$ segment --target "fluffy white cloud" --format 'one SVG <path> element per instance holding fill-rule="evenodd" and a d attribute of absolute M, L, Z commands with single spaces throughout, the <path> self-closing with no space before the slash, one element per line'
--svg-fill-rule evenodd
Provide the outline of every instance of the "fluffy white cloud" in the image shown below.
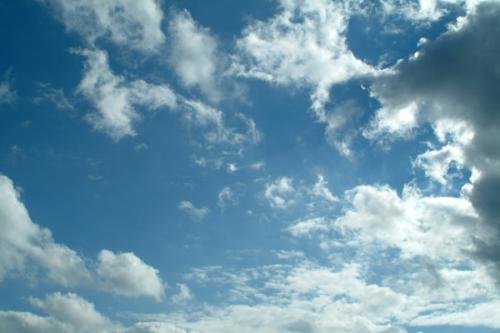
<path fill-rule="evenodd" d="M 171 299 L 173 303 L 181 303 L 186 302 L 194 298 L 193 294 L 187 285 L 183 284 L 177 284 L 178 289 L 178 293 L 173 295 Z"/>
<path fill-rule="evenodd" d="M 68 332 L 83 333 L 106 332 L 121 332 L 119 325 L 114 323 L 95 310 L 94 305 L 77 295 L 70 293 L 67 294 L 55 293 L 46 296 L 44 299 L 31 298 L 30 302 L 35 306 L 48 314 L 48 316 L 43 317 L 26 312 L 0 311 L 0 330 L 7 332 L 22 332 L 29 333 L 33 332 L 50 333 L 64 333 Z"/>
<path fill-rule="evenodd" d="M 319 217 L 315 218 L 310 218 L 298 221 L 293 224 L 289 227 L 287 229 L 288 232 L 295 237 L 310 236 L 318 232 L 327 232 L 330 228 L 328 221 L 323 217 Z"/>
<path fill-rule="evenodd" d="M 85 265 L 84 260 L 74 251 L 64 245 L 56 243 L 53 239 L 50 231 L 32 222 L 27 210 L 21 200 L 19 191 L 15 188 L 13 182 L 7 177 L 0 174 L 0 282 L 10 273 L 21 274 L 25 272 L 34 273 L 38 270 L 42 271 L 49 280 L 67 286 L 84 285 L 90 282 L 91 276 Z"/>
<path fill-rule="evenodd" d="M 317 181 L 314 185 L 311 192 L 315 196 L 323 199 L 330 202 L 331 203 L 339 201 L 339 199 L 332 193 L 328 187 L 328 183 L 322 175 L 318 175 L 317 180 Z"/>
<path fill-rule="evenodd" d="M 76 90 L 87 98 L 95 108 L 96 112 L 88 114 L 87 118 L 96 130 L 108 134 L 116 141 L 126 136 L 135 135 L 134 122 L 141 118 L 135 107 L 143 107 L 149 110 L 154 110 L 163 107 L 173 108 L 176 104 L 176 97 L 168 86 L 151 84 L 142 80 L 128 81 L 125 77 L 116 75 L 111 70 L 106 52 L 99 50 L 77 50 L 76 52 L 86 57 L 84 77 Z"/>
<path fill-rule="evenodd" d="M 312 108 L 317 120 L 337 129 L 339 126 L 334 125 L 335 119 L 325 109 L 325 105 L 330 99 L 330 89 L 333 85 L 345 82 L 353 78 L 373 75 L 376 70 L 356 57 L 348 47 L 345 35 L 350 14 L 353 9 L 350 2 L 343 3 L 339 2 L 318 0 L 308 1 L 280 1 L 279 13 L 266 21 L 253 21 L 243 31 L 242 36 L 237 42 L 237 60 L 233 64 L 233 71 L 241 76 L 261 79 L 279 85 L 305 87 L 312 89 L 311 97 L 312 103 Z M 341 144 L 336 141 L 334 145 Z"/>
<path fill-rule="evenodd" d="M 74 286 L 94 287 L 98 289 L 126 296 L 149 296 L 159 300 L 163 297 L 165 285 L 159 276 L 158 270 L 146 264 L 139 258 L 132 253 L 124 253 L 116 254 L 107 250 L 103 250 L 99 253 L 96 265 L 96 272 L 89 271 L 83 258 L 73 250 L 64 245 L 56 243 L 53 239 L 50 231 L 32 222 L 26 208 L 20 199 L 20 194 L 10 179 L 0 174 L 0 282 L 7 276 L 15 274 L 37 277 L 37 273 L 51 281 L 67 287 Z M 100 278 L 97 282 L 95 278 L 95 273 Z"/>
<path fill-rule="evenodd" d="M 189 215 L 192 219 L 200 221 L 204 219 L 205 217 L 210 211 L 208 207 L 203 207 L 197 208 L 192 202 L 188 201 L 181 201 L 178 206 L 179 209 Z"/>
<path fill-rule="evenodd" d="M 145 263 L 133 253 L 129 252 L 116 254 L 108 250 L 103 250 L 99 253 L 96 271 L 99 277 L 103 282 L 103 287 L 107 290 L 117 294 L 131 297 L 144 296 L 154 297 L 158 302 L 163 298 L 164 294 L 165 284 L 159 276 L 159 271 Z"/>
<path fill-rule="evenodd" d="M 430 197 L 422 196 L 413 186 L 405 186 L 401 198 L 394 190 L 387 186 L 373 186 L 363 185 L 350 190 L 346 194 L 350 207 L 346 208 L 344 214 L 334 221 L 335 228 L 359 231 L 362 241 L 376 241 L 401 250 L 403 257 L 409 258 L 417 256 L 446 259 L 452 261 L 462 259 L 465 251 L 471 251 L 474 247 L 472 240 L 478 220 L 478 216 L 469 201 L 463 198 L 445 197 Z"/>
<path fill-rule="evenodd" d="M 271 207 L 283 209 L 293 204 L 294 202 L 292 194 L 293 194 L 295 190 L 293 184 L 293 180 L 288 177 L 282 177 L 273 182 L 267 183 L 265 187 L 264 195 L 268 202 Z"/>
<path fill-rule="evenodd" d="M 179 78 L 182 84 L 187 87 L 197 87 L 207 96 L 213 101 L 217 101 L 221 97 L 217 84 L 219 79 L 216 75 L 218 70 L 218 62 L 220 58 L 217 49 L 217 42 L 208 29 L 202 27 L 194 21 L 188 11 L 184 10 L 173 14 L 169 22 L 169 34 L 172 39 L 169 58 L 173 69 Z"/>
<path fill-rule="evenodd" d="M 78 0 L 74 1 L 56 0 L 37 0 L 41 3 L 50 6 L 56 16 L 65 26 L 68 31 L 79 33 L 92 47 L 98 38 L 107 38 L 116 44 L 147 52 L 154 52 L 164 41 L 165 37 L 161 29 L 161 23 L 163 16 L 159 1 L 153 0 L 136 1 L 132 0 Z"/>

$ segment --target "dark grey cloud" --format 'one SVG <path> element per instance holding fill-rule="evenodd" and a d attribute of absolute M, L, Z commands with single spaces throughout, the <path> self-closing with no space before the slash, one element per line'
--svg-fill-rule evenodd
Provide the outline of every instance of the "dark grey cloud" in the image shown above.
<path fill-rule="evenodd" d="M 500 241 L 500 64 L 500 2 L 485 2 L 477 6 L 476 10 L 467 17 L 463 26 L 450 30 L 432 42 L 427 43 L 420 51 L 419 55 L 403 61 L 395 66 L 395 73 L 379 77 L 371 87 L 373 94 L 379 98 L 385 107 L 400 108 L 415 100 L 419 106 L 421 119 L 431 122 L 448 118 L 465 120 L 475 133 L 473 140 L 465 149 L 467 166 L 480 170 L 480 177 L 473 182 L 473 188 L 470 194 L 470 200 L 485 223 L 485 227 L 490 228 L 496 237 L 476 241 L 477 249 L 476 255 L 482 259 L 489 260 L 500 271 L 500 247 L 493 245 Z"/>

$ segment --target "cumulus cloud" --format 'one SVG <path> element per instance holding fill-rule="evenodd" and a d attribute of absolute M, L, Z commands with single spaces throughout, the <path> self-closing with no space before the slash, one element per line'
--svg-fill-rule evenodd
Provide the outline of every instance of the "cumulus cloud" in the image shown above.
<path fill-rule="evenodd" d="M 237 42 L 237 55 L 233 67 L 233 71 L 241 76 L 261 79 L 277 85 L 288 86 L 305 87 L 311 89 L 312 109 L 318 121 L 327 124 L 334 122 L 325 110 L 325 106 L 330 97 L 330 89 L 333 85 L 345 82 L 351 79 L 374 74 L 376 70 L 361 60 L 356 58 L 349 48 L 345 37 L 350 11 L 349 2 L 344 3 L 327 1 L 280 1 L 279 12 L 274 16 L 266 21 L 253 21 L 243 30 L 241 38 Z"/>
<path fill-rule="evenodd" d="M 318 232 L 328 232 L 330 228 L 328 221 L 323 217 L 319 217 L 315 218 L 311 218 L 300 220 L 291 225 L 287 230 L 292 236 L 297 237 L 306 236 L 310 236 Z"/>
<path fill-rule="evenodd" d="M 216 82 L 220 79 L 215 75 L 218 74 L 219 60 L 217 41 L 207 28 L 201 27 L 198 23 L 194 21 L 188 11 L 184 10 L 173 13 L 169 21 L 169 35 L 172 39 L 172 43 L 169 51 L 169 59 L 173 69 L 185 87 L 197 87 L 208 97 L 213 101 L 219 100 L 221 96 Z"/>
<path fill-rule="evenodd" d="M 145 52 L 153 52 L 164 42 L 165 37 L 161 29 L 161 23 L 163 16 L 159 0 L 151 0 L 138 1 L 130 0 L 79 0 L 75 1 L 53 0 L 37 0 L 41 3 L 50 7 L 56 16 L 64 25 L 67 30 L 81 35 L 92 47 L 99 38 L 105 38 L 121 46 L 128 47 Z"/>
<path fill-rule="evenodd" d="M 49 280 L 66 286 L 85 285 L 91 281 L 91 273 L 87 270 L 84 260 L 76 252 L 64 245 L 55 242 L 50 231 L 32 222 L 28 212 L 21 200 L 19 190 L 15 188 L 13 182 L 7 177 L 0 174 L 0 281 L 10 274 L 22 274 L 26 272 L 36 273 L 37 269 L 42 271 Z"/>
<path fill-rule="evenodd" d="M 130 81 L 123 76 L 115 75 L 110 68 L 106 52 L 99 50 L 78 50 L 74 52 L 86 57 L 84 76 L 76 91 L 86 97 L 97 111 L 88 114 L 87 119 L 97 131 L 107 134 L 117 141 L 127 136 L 135 136 L 134 124 L 141 117 L 136 107 L 142 107 L 149 110 L 155 110 L 163 107 L 174 108 L 176 104 L 176 96 L 168 86 L 148 83 L 142 80 Z"/>
<path fill-rule="evenodd" d="M 420 123 L 430 122 L 436 128 L 438 123 L 449 122 L 453 124 L 464 124 L 467 129 L 466 140 L 456 140 L 462 130 L 458 125 L 444 132 L 452 133 L 445 140 L 442 147 L 424 154 L 417 158 L 417 165 L 423 167 L 427 174 L 443 184 L 451 163 L 471 169 L 473 173 L 469 190 L 470 200 L 493 233 L 500 234 L 498 206 L 498 187 L 500 156 L 497 146 L 500 130 L 500 99 L 496 88 L 500 83 L 500 62 L 496 54 L 500 53 L 500 42 L 497 37 L 500 32 L 500 3 L 491 1 L 470 6 L 469 14 L 434 41 L 426 43 L 416 56 L 398 63 L 393 69 L 393 73 L 378 78 L 372 86 L 372 94 L 382 102 L 382 107 L 374 118 L 371 127 L 380 129 L 381 135 L 399 136 L 402 132 L 396 127 L 385 126 L 395 112 L 413 103 L 420 114 Z M 493 263 L 500 263 L 500 253 L 494 245 L 497 241 L 490 237 L 477 241 L 481 248 L 477 254 Z M 434 131 L 439 139 L 440 129 Z"/>
<path fill-rule="evenodd" d="M 125 296 L 143 296 L 152 297 L 160 301 L 163 296 L 165 284 L 159 276 L 158 270 L 146 264 L 139 258 L 132 253 L 123 253 L 115 254 L 108 250 L 103 250 L 99 253 L 95 272 L 89 270 L 83 258 L 73 250 L 66 246 L 55 242 L 50 231 L 32 222 L 28 212 L 21 200 L 19 191 L 8 177 L 0 175 L 0 282 L 7 277 L 15 274 L 36 277 L 41 276 L 52 282 L 67 287 L 74 287 L 78 286 L 91 287 Z M 96 282 L 95 275 L 99 278 Z"/>
<path fill-rule="evenodd" d="M 328 183 L 322 175 L 318 175 L 317 180 L 317 181 L 314 185 L 311 192 L 315 196 L 323 199 L 330 202 L 331 203 L 339 201 L 339 199 L 332 193 L 328 187 Z"/>
<path fill-rule="evenodd" d="M 187 214 L 193 219 L 199 221 L 203 220 L 210 211 L 208 207 L 203 207 L 197 208 L 192 202 L 188 201 L 181 201 L 178 206 L 179 209 Z"/>
<path fill-rule="evenodd" d="M 293 204 L 294 200 L 292 195 L 295 190 L 293 184 L 293 180 L 288 177 L 281 177 L 275 181 L 266 184 L 265 187 L 264 195 L 268 202 L 271 207 L 276 208 L 283 209 Z"/>
<path fill-rule="evenodd" d="M 476 233 L 477 214 L 468 200 L 464 198 L 422 196 L 412 185 L 408 185 L 404 188 L 401 198 L 395 190 L 387 186 L 377 186 L 361 185 L 347 192 L 346 196 L 350 205 L 346 207 L 344 213 L 334 221 L 334 226 L 338 228 L 359 231 L 362 242 L 371 241 L 376 241 L 391 247 L 397 247 L 401 252 L 402 257 L 409 258 L 421 256 L 458 262 L 464 258 L 464 253 L 473 249 L 472 235 Z"/>
<path fill-rule="evenodd" d="M 12 89 L 12 80 L 11 76 L 10 71 L 7 71 L 3 76 L 2 81 L 0 81 L 0 105 L 3 104 L 10 104 L 17 100 L 17 95 L 16 91 Z"/>
<path fill-rule="evenodd" d="M 152 297 L 158 301 L 162 299 L 164 295 L 165 283 L 161 280 L 158 270 L 150 266 L 145 263 L 133 253 L 129 252 L 116 254 L 108 250 L 102 250 L 98 255 L 98 259 L 96 271 L 98 276 L 103 282 L 103 287 L 107 290 L 117 294 L 131 297 L 144 296 Z"/>

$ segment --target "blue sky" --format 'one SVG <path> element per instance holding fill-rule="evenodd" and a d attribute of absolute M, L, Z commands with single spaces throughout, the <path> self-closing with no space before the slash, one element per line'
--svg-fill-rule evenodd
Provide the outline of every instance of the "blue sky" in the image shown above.
<path fill-rule="evenodd" d="M 222 333 L 227 332 L 375 333 L 500 332 L 498 282 L 500 267 L 500 168 L 500 101 L 497 89 L 500 85 L 500 3 L 496 1 L 410 0 L 351 1 L 301 0 L 226 1 L 22 0 L 0 3 L 2 53 L 0 57 L 0 330 L 4 332 Z"/>

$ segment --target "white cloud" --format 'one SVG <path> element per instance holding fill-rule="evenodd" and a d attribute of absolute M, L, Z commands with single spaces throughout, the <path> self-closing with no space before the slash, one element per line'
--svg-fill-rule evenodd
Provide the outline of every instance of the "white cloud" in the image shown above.
<path fill-rule="evenodd" d="M 318 175 L 317 180 L 317 181 L 314 185 L 311 192 L 314 196 L 321 198 L 332 203 L 337 202 L 340 200 L 332 193 L 328 187 L 328 183 L 322 175 Z"/>
<path fill-rule="evenodd" d="M 363 132 L 363 134 L 366 138 L 371 139 L 382 137 L 387 140 L 395 137 L 408 138 L 412 136 L 416 127 L 418 127 L 418 115 L 419 109 L 416 102 L 411 102 L 408 104 L 399 106 L 383 107 L 378 110 L 370 124 Z M 384 136 L 386 134 L 389 136 Z"/>
<path fill-rule="evenodd" d="M 265 184 L 265 188 L 264 195 L 268 202 L 271 207 L 283 209 L 295 203 L 291 195 L 292 195 L 295 190 L 293 184 L 293 179 L 286 177 L 282 177 L 273 182 Z"/>
<path fill-rule="evenodd" d="M 191 291 L 187 285 L 183 284 L 177 284 L 178 289 L 178 293 L 173 295 L 171 299 L 173 303 L 181 303 L 186 302 L 193 299 L 194 297 L 193 293 Z"/>
<path fill-rule="evenodd" d="M 40 275 L 52 282 L 68 287 L 73 286 L 95 287 L 100 290 L 107 291 L 126 296 L 150 296 L 158 300 L 162 299 L 164 292 L 164 284 L 161 280 L 157 270 L 146 264 L 139 258 L 132 253 L 115 254 L 107 250 L 103 250 L 99 253 L 96 265 L 96 272 L 89 271 L 84 259 L 73 250 L 64 245 L 54 242 L 50 231 L 35 224 L 31 220 L 27 210 L 20 199 L 20 193 L 14 186 L 11 180 L 5 176 L 0 175 L 0 282 L 5 278 L 13 274 L 35 278 L 36 283 Z M 95 281 L 95 273 L 100 277 L 99 281 Z"/>
<path fill-rule="evenodd" d="M 260 140 L 260 132 L 256 129 L 255 122 L 242 114 L 238 114 L 237 118 L 247 126 L 246 132 L 241 132 L 233 128 L 226 126 L 223 112 L 200 101 L 183 98 L 179 101 L 184 108 L 184 118 L 188 124 L 205 129 L 204 137 L 209 143 L 216 144 L 221 144 L 240 145 L 246 142 L 256 145 Z"/>
<path fill-rule="evenodd" d="M 108 250 L 102 250 L 98 256 L 98 261 L 96 271 L 98 275 L 103 281 L 103 287 L 107 290 L 117 294 L 130 297 L 145 296 L 152 297 L 158 301 L 162 299 L 164 295 L 165 283 L 161 280 L 158 270 L 150 266 L 145 263 L 133 253 L 129 252 L 116 254 Z"/>
<path fill-rule="evenodd" d="M 0 83 L 0 105 L 3 104 L 10 104 L 17 100 L 17 95 L 16 91 L 12 89 L 11 84 L 12 86 L 12 80 L 11 76 L 10 71 L 7 71 L 3 76 L 2 82 L 1 80 Z"/>
<path fill-rule="evenodd" d="M 237 205 L 238 201 L 236 195 L 233 190 L 229 187 L 225 187 L 219 192 L 218 197 L 218 206 L 222 209 L 228 206 L 230 206 Z"/>
<path fill-rule="evenodd" d="M 241 76 L 261 79 L 276 84 L 285 86 L 306 87 L 311 89 L 312 109 L 318 121 L 327 124 L 331 121 L 325 109 L 326 104 L 330 98 L 330 90 L 333 85 L 345 82 L 351 79 L 375 74 L 376 70 L 361 60 L 356 58 L 349 48 L 345 36 L 350 13 L 354 9 L 350 7 L 350 2 L 345 3 L 319 0 L 313 1 L 297 1 L 280 1 L 279 13 L 266 21 L 252 21 L 243 31 L 242 36 L 237 42 L 238 53 L 233 64 L 233 70 L 236 74 Z"/>
<path fill-rule="evenodd" d="M 433 147 L 425 152 L 417 156 L 413 164 L 414 167 L 421 168 L 429 178 L 438 182 L 443 185 L 448 184 L 453 174 L 450 175 L 450 170 L 452 166 L 460 169 L 465 167 L 466 159 L 466 151 L 467 147 L 474 138 L 474 133 L 469 125 L 465 122 L 461 120 L 451 119 L 441 119 L 434 122 L 434 133 L 442 146 L 438 148 Z"/>
<path fill-rule="evenodd" d="M 217 42 L 208 29 L 202 27 L 194 21 L 188 11 L 184 10 L 173 14 L 169 21 L 169 34 L 172 39 L 169 58 L 174 71 L 180 79 L 181 83 L 186 87 L 197 87 L 213 101 L 219 100 L 221 96 L 217 83 L 218 59 L 219 59 Z"/>
<path fill-rule="evenodd" d="M 317 218 L 310 218 L 298 221 L 291 225 L 287 230 L 291 235 L 295 237 L 310 236 L 316 233 L 321 232 L 325 233 L 329 231 L 330 227 L 328 221 L 323 217 L 319 217 Z"/>
<path fill-rule="evenodd" d="M 458 262 L 464 258 L 464 253 L 474 248 L 471 237 L 474 233 L 478 217 L 470 202 L 464 198 L 444 197 L 423 197 L 413 186 L 405 186 L 401 198 L 394 190 L 387 186 L 375 186 L 361 185 L 345 193 L 350 206 L 346 208 L 342 216 L 334 220 L 335 228 L 358 231 L 363 242 L 377 241 L 390 247 L 400 248 L 402 257 L 407 258 L 421 256 Z"/>
<path fill-rule="evenodd" d="M 15 188 L 13 182 L 7 177 L 0 174 L 0 281 L 10 274 L 31 274 L 41 270 L 49 280 L 66 286 L 85 285 L 90 282 L 91 276 L 85 265 L 84 260 L 74 251 L 64 245 L 54 242 L 50 231 L 32 222 L 27 210 L 21 201 L 19 191 Z"/>
<path fill-rule="evenodd" d="M 163 107 L 174 108 L 176 104 L 176 97 L 168 86 L 151 84 L 142 80 L 128 81 L 125 77 L 115 75 L 109 66 L 106 52 L 99 50 L 79 50 L 75 52 L 87 57 L 84 76 L 78 87 L 77 91 L 86 97 L 96 108 L 96 112 L 88 114 L 87 118 L 96 130 L 107 134 L 117 141 L 126 136 L 135 135 L 134 124 L 141 117 L 136 108 L 138 106 L 153 110 Z"/>
<path fill-rule="evenodd" d="M 147 52 L 153 52 L 164 42 L 165 37 L 161 29 L 161 23 L 163 16 L 159 0 L 145 0 L 141 1 L 129 0 L 78 0 L 74 1 L 56 0 L 37 0 L 42 3 L 50 6 L 59 20 L 63 23 L 68 31 L 80 34 L 92 47 L 99 38 L 106 38 L 119 45 Z"/>
<path fill-rule="evenodd" d="M 192 202 L 188 201 L 181 201 L 178 206 L 179 209 L 187 214 L 192 218 L 199 221 L 203 220 L 205 217 L 209 212 L 210 211 L 208 207 L 203 207 L 197 208 Z"/>
<path fill-rule="evenodd" d="M 0 330 L 7 332 L 44 333 L 61 333 L 72 332 L 77 333 L 112 332 L 121 332 L 120 326 L 114 323 L 95 310 L 94 305 L 77 295 L 72 293 L 65 294 L 56 293 L 47 295 L 44 299 L 31 298 L 30 303 L 48 314 L 48 316 L 42 317 L 28 312 L 0 311 Z"/>

